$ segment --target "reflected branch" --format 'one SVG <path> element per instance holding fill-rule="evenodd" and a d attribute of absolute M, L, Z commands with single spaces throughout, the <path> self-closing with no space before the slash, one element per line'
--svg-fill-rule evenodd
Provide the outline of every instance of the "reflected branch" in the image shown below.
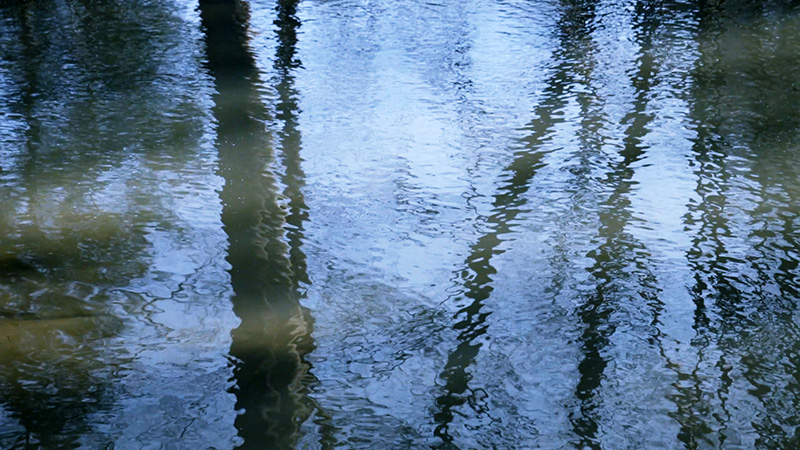
<path fill-rule="evenodd" d="M 700 369 L 715 343 L 712 337 L 719 325 L 714 316 L 720 314 L 722 320 L 733 319 L 739 294 L 734 281 L 727 274 L 726 266 L 731 263 L 724 239 L 732 234 L 726 215 L 727 201 L 732 176 L 728 168 L 723 149 L 727 146 L 720 132 L 721 120 L 714 99 L 723 82 L 721 69 L 705 61 L 704 53 L 714 50 L 701 43 L 699 59 L 694 71 L 691 110 L 696 135 L 693 140 L 692 151 L 697 182 L 695 190 L 698 200 L 688 205 L 684 222 L 688 228 L 696 230 L 686 257 L 695 281 L 689 291 L 695 305 L 693 329 L 697 332 L 692 344 L 697 350 L 697 363 L 690 374 L 683 373 L 677 364 L 668 365 L 679 375 L 675 387 L 677 392 L 673 400 L 678 408 L 674 416 L 681 426 L 678 438 L 688 449 L 711 443 L 712 428 L 707 422 L 711 413 L 701 384 Z M 716 19 L 713 5 L 701 5 L 696 19 L 701 33 L 712 26 Z M 724 404 L 731 382 L 719 385 L 718 394 Z M 725 361 L 728 357 L 723 349 L 718 367 L 726 367 Z"/>
<path fill-rule="evenodd" d="M 541 102 L 534 110 L 535 119 L 524 130 L 529 133 L 522 140 L 520 149 L 513 154 L 514 158 L 503 172 L 502 183 L 494 197 L 491 214 L 483 220 L 489 229 L 471 248 L 463 268 L 458 270 L 454 281 L 459 287 L 452 298 L 457 304 L 466 303 L 454 315 L 458 320 L 452 327 L 458 331 L 458 345 L 450 353 L 444 368 L 439 377 L 444 383 L 444 393 L 437 398 L 434 419 L 437 424 L 434 434 L 442 440 L 441 448 L 455 448 L 454 439 L 449 430 L 457 408 L 467 404 L 479 415 L 488 414 L 484 392 L 471 389 L 469 385 L 471 377 L 467 369 L 475 363 L 482 344 L 480 340 L 488 331 L 487 317 L 492 313 L 482 310 L 493 289 L 491 282 L 496 270 L 491 264 L 492 258 L 505 252 L 501 244 L 511 239 L 503 236 L 513 233 L 518 216 L 525 213 L 526 195 L 536 174 L 545 166 L 544 159 L 550 151 L 545 146 L 555 126 L 566 121 L 562 111 L 568 106 L 570 90 L 581 81 L 579 66 L 585 56 L 584 43 L 594 16 L 591 3 L 579 2 L 567 6 L 557 26 L 561 47 L 553 54 L 557 62 L 548 78 Z"/>
<path fill-rule="evenodd" d="M 305 295 L 305 285 L 311 284 L 307 273 L 306 256 L 302 248 L 304 237 L 304 223 L 309 217 L 309 209 L 305 202 L 304 191 L 306 176 L 302 168 L 302 138 L 298 128 L 300 109 L 298 102 L 298 92 L 294 86 L 296 70 L 303 66 L 296 56 L 297 30 L 302 24 L 297 16 L 298 0 L 278 0 L 277 17 L 274 22 L 277 27 L 278 46 L 273 67 L 278 75 L 274 83 L 278 96 L 276 107 L 276 119 L 283 125 L 277 131 L 276 146 L 285 169 L 281 175 L 281 181 L 284 187 L 283 196 L 288 202 L 285 220 L 285 231 L 289 249 L 289 260 L 292 271 L 292 287 L 300 302 Z M 318 416 L 315 422 L 321 431 L 320 444 L 323 448 L 331 448 L 336 444 L 335 432 L 332 417 L 320 404 L 307 395 L 304 399 L 307 407 L 314 410 Z M 301 308 L 309 330 L 307 334 L 298 337 L 297 345 L 303 347 L 302 354 L 308 356 L 316 347 L 311 336 L 314 319 L 307 308 Z M 309 370 L 306 374 L 306 385 L 316 384 L 318 380 Z M 310 369 L 312 365 L 306 361 Z"/>
<path fill-rule="evenodd" d="M 290 258 L 293 269 L 295 289 L 299 289 L 301 284 L 309 284 L 305 262 L 305 256 L 301 248 L 303 239 L 303 224 L 308 218 L 308 209 L 302 192 L 305 185 L 305 174 L 302 168 L 301 137 L 298 127 L 300 109 L 298 103 L 298 93 L 294 86 L 294 71 L 302 66 L 296 55 L 297 32 L 300 22 L 296 15 L 298 0 L 279 0 L 277 8 L 276 31 L 279 43 L 274 64 L 278 76 L 275 84 L 278 96 L 276 107 L 276 119 L 283 125 L 277 132 L 277 145 L 285 169 L 280 180 L 285 187 L 283 195 L 288 201 L 288 213 L 286 217 L 286 233 L 290 249 Z"/>
<path fill-rule="evenodd" d="M 626 127 L 619 161 L 613 165 L 602 184 L 611 192 L 608 198 L 600 204 L 598 236 L 602 243 L 587 255 L 595 261 L 588 270 L 596 284 L 576 313 L 584 328 L 579 339 L 584 356 L 577 367 L 580 375 L 575 394 L 579 404 L 579 412 L 571 417 L 574 432 L 579 439 L 573 444 L 578 448 L 600 448 L 596 395 L 604 380 L 608 361 L 604 353 L 616 328 L 611 319 L 612 313 L 618 309 L 619 292 L 627 279 L 638 289 L 634 305 L 642 301 L 651 308 L 652 326 L 656 328 L 662 306 L 658 296 L 659 289 L 646 248 L 625 229 L 633 220 L 629 197 L 635 186 L 633 165 L 644 157 L 647 148 L 643 141 L 654 118 L 654 114 L 648 108 L 652 90 L 657 81 L 657 65 L 652 54 L 653 36 L 658 27 L 657 17 L 659 11 L 646 2 L 638 2 L 635 9 L 634 30 L 639 49 L 635 70 L 631 75 L 631 84 L 635 91 L 632 109 L 622 120 Z M 660 347 L 660 333 L 655 329 L 653 342 Z"/>

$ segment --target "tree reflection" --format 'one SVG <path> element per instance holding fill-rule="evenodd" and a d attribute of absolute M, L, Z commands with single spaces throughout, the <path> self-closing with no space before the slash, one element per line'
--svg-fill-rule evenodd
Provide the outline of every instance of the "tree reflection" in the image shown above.
<path fill-rule="evenodd" d="M 574 391 L 579 407 L 569 415 L 576 440 L 572 443 L 578 448 L 601 448 L 601 442 L 598 392 L 606 375 L 609 359 L 606 352 L 616 328 L 611 315 L 628 307 L 636 310 L 649 309 L 648 314 L 652 319 L 653 334 L 651 343 L 660 346 L 657 326 L 661 303 L 658 298 L 659 290 L 647 249 L 625 229 L 633 220 L 629 197 L 635 184 L 633 165 L 644 157 L 646 149 L 643 139 L 648 133 L 654 115 L 648 106 L 657 73 L 652 53 L 652 39 L 658 25 L 658 9 L 648 2 L 637 2 L 633 18 L 633 31 L 639 50 L 635 62 L 636 68 L 631 74 L 631 85 L 634 89 L 634 99 L 631 111 L 622 120 L 625 127 L 619 161 L 612 164 L 605 179 L 600 181 L 602 187 L 611 194 L 599 204 L 599 226 L 597 237 L 601 244 L 587 254 L 595 262 L 588 269 L 592 286 L 575 312 L 583 328 L 578 340 L 583 356 L 578 365 L 579 379 Z M 602 158 L 601 147 L 608 145 L 603 135 L 603 128 L 610 126 L 602 110 L 602 102 L 594 87 L 595 80 L 589 55 L 583 55 L 583 62 L 569 68 L 575 81 L 586 86 L 576 96 L 580 108 L 581 126 L 578 132 L 580 147 L 578 171 L 572 172 L 580 179 L 575 190 L 580 198 L 593 188 L 587 180 L 582 180 Z M 579 33 L 589 41 L 592 30 L 602 25 L 594 23 L 596 5 L 592 3 L 570 4 L 569 16 L 581 18 L 581 22 L 570 22 L 571 27 L 565 27 L 563 39 L 573 39 L 575 29 L 585 30 Z M 566 62 L 574 62 L 578 58 L 573 54 L 566 54 Z"/>
<path fill-rule="evenodd" d="M 288 200 L 288 209 L 286 217 L 286 235 L 289 247 L 294 289 L 299 290 L 301 284 L 309 283 L 307 275 L 305 257 L 302 247 L 304 221 L 308 219 L 308 208 L 305 203 L 303 188 L 305 184 L 305 174 L 301 165 L 301 137 L 298 128 L 298 115 L 300 111 L 297 101 L 297 92 L 294 86 L 294 71 L 300 67 L 300 61 L 296 58 L 297 28 L 301 25 L 296 15 L 298 0 L 279 0 L 277 10 L 276 26 L 279 44 L 276 53 L 274 66 L 277 76 L 274 84 L 279 97 L 276 106 L 276 118 L 282 125 L 277 132 L 277 145 L 281 151 L 280 156 L 285 169 L 280 180 L 284 186 L 283 197 Z"/>
<path fill-rule="evenodd" d="M 273 160 L 271 134 L 267 132 L 268 113 L 259 96 L 259 72 L 248 46 L 249 9 L 247 3 L 234 0 L 200 0 L 201 15 L 206 31 L 208 66 L 215 79 L 218 92 L 215 98 L 214 114 L 217 120 L 217 142 L 220 159 L 220 174 L 227 180 L 221 196 L 223 203 L 222 219 L 230 244 L 227 258 L 234 292 L 233 307 L 242 324 L 232 332 L 231 355 L 234 359 L 236 407 L 243 412 L 237 418 L 235 424 L 245 448 L 292 448 L 297 444 L 299 428 L 316 407 L 306 394 L 313 379 L 309 372 L 310 365 L 304 358 L 313 348 L 311 337 L 313 322 L 308 310 L 300 304 L 299 284 L 306 282 L 305 257 L 301 249 L 303 225 L 307 212 L 302 195 L 303 173 L 300 167 L 300 138 L 296 128 L 298 110 L 291 71 L 295 67 L 294 50 L 298 22 L 295 16 L 296 1 L 280 1 L 278 5 L 277 33 L 279 44 L 275 66 L 278 72 L 277 89 L 279 97 L 277 118 L 284 124 L 278 136 L 286 171 L 282 178 L 289 201 L 288 212 L 282 207 L 276 177 L 269 169 Z"/>
<path fill-rule="evenodd" d="M 722 137 L 718 134 L 719 118 L 703 92 L 718 89 L 713 76 L 703 79 L 695 79 L 697 91 L 691 102 L 692 112 L 697 124 L 692 149 L 694 155 L 698 202 L 689 206 L 686 223 L 697 230 L 686 256 L 693 273 L 694 282 L 690 290 L 695 305 L 694 328 L 697 334 L 694 345 L 697 349 L 697 364 L 690 373 L 683 373 L 676 364 L 671 364 L 679 378 L 673 400 L 678 408 L 673 416 L 682 425 L 678 438 L 688 448 L 697 448 L 701 442 L 707 443 L 713 430 L 707 422 L 710 413 L 701 379 L 702 368 L 709 346 L 713 345 L 706 334 L 712 323 L 708 308 L 714 308 L 712 290 L 719 291 L 722 310 L 732 312 L 730 307 L 735 307 L 735 302 L 729 303 L 738 294 L 733 282 L 722 268 L 729 264 L 724 238 L 730 231 L 725 213 L 731 175 L 726 166 L 725 155 L 719 152 Z M 700 14 L 698 28 L 702 29 L 708 26 L 705 22 L 713 17 Z M 722 395 L 731 381 L 720 383 L 719 391 Z M 722 362 L 726 359 L 723 353 Z M 731 314 L 723 314 L 729 318 Z"/>
<path fill-rule="evenodd" d="M 657 326 L 661 303 L 649 253 L 644 246 L 626 230 L 633 220 L 629 196 L 635 186 L 633 165 L 644 157 L 647 148 L 642 139 L 649 133 L 654 116 L 648 101 L 653 95 L 652 89 L 657 82 L 657 66 L 652 53 L 654 35 L 658 27 L 659 9 L 647 2 L 637 2 L 634 11 L 633 28 L 639 49 L 631 79 L 631 85 L 634 89 L 634 98 L 631 110 L 622 120 L 626 126 L 619 161 L 613 164 L 602 184 L 610 193 L 606 200 L 600 203 L 598 216 L 600 227 L 597 234 L 601 245 L 588 253 L 595 263 L 588 269 L 595 285 L 576 312 L 584 327 L 579 339 L 584 356 L 578 367 L 580 375 L 575 394 L 579 402 L 579 413 L 571 418 L 575 433 L 579 438 L 575 445 L 580 448 L 601 448 L 597 412 L 597 392 L 606 376 L 605 372 L 609 362 L 604 354 L 617 327 L 611 319 L 612 313 L 628 306 L 640 310 L 647 308 L 652 321 L 654 344 L 659 345 Z"/>
<path fill-rule="evenodd" d="M 545 166 L 544 157 L 552 151 L 547 145 L 555 126 L 565 121 L 563 110 L 569 103 L 568 93 L 576 85 L 586 81 L 579 68 L 590 55 L 585 47 L 593 17 L 593 2 L 578 1 L 564 5 L 557 29 L 560 45 L 554 55 L 556 62 L 547 80 L 542 99 L 534 112 L 535 118 L 525 130 L 529 133 L 522 139 L 522 148 L 515 152 L 513 161 L 504 170 L 502 184 L 492 201 L 492 213 L 484 219 L 489 229 L 471 248 L 463 268 L 458 271 L 456 282 L 461 285 L 452 299 L 457 303 L 465 303 L 454 316 L 459 320 L 452 327 L 458 331 L 458 345 L 450 353 L 440 377 L 444 383 L 445 392 L 436 399 L 437 411 L 433 417 L 437 425 L 434 434 L 442 440 L 442 448 L 455 447 L 454 438 L 449 429 L 458 407 L 469 405 L 478 415 L 489 414 L 485 392 L 473 390 L 469 385 L 471 378 L 468 368 L 474 364 L 482 345 L 481 338 L 487 333 L 489 312 L 482 310 L 493 289 L 491 282 L 496 270 L 491 264 L 492 258 L 505 252 L 502 243 L 511 239 L 503 236 L 513 233 L 518 217 L 525 212 L 526 194 L 530 188 L 532 179 Z M 584 124 L 590 126 L 591 119 Z"/>

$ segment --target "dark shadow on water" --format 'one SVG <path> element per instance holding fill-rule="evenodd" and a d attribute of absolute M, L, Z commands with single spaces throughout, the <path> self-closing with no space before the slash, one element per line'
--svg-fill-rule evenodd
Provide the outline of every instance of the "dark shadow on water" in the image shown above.
<path fill-rule="evenodd" d="M 634 34 L 639 48 L 630 82 L 635 91 L 631 110 L 623 119 L 625 130 L 618 162 L 612 164 L 602 184 L 609 195 L 599 206 L 598 246 L 587 255 L 595 262 L 589 269 L 593 286 L 576 313 L 584 327 L 579 339 L 584 355 L 578 366 L 580 375 L 575 394 L 579 402 L 578 413 L 572 414 L 571 419 L 578 440 L 573 443 L 576 448 L 602 448 L 601 442 L 598 392 L 607 376 L 606 371 L 611 360 L 605 351 L 611 346 L 610 338 L 617 329 L 611 315 L 621 308 L 646 309 L 652 318 L 651 344 L 659 346 L 658 318 L 661 308 L 657 284 L 649 254 L 644 246 L 625 229 L 634 222 L 629 197 L 635 186 L 633 165 L 645 157 L 647 148 L 642 139 L 649 133 L 654 114 L 648 107 L 654 85 L 657 81 L 657 69 L 652 54 L 653 35 L 658 27 L 658 9 L 646 2 L 638 2 L 635 7 L 633 21 Z"/>
<path fill-rule="evenodd" d="M 296 55 L 297 33 L 300 23 L 296 15 L 298 0 L 279 0 L 277 8 L 277 17 L 274 22 L 279 43 L 274 64 L 276 74 L 272 82 L 278 96 L 275 108 L 275 118 L 279 125 L 276 138 L 276 146 L 280 151 L 279 157 L 285 168 L 280 177 L 284 188 L 282 193 L 288 204 L 286 219 L 286 236 L 289 247 L 291 265 L 293 269 L 293 289 L 300 290 L 302 284 L 308 284 L 305 255 L 302 249 L 304 225 L 309 216 L 303 193 L 305 182 L 305 174 L 302 168 L 301 145 L 301 136 L 298 129 L 300 109 L 298 103 L 298 93 L 294 86 L 295 78 L 294 72 L 302 66 Z"/>
<path fill-rule="evenodd" d="M 271 80 L 278 97 L 274 109 L 278 126 L 275 145 L 279 152 L 278 156 L 283 165 L 283 170 L 280 175 L 281 183 L 284 187 L 282 194 L 286 203 L 285 236 L 288 247 L 290 265 L 292 269 L 292 288 L 300 301 L 305 297 L 305 286 L 311 284 L 307 273 L 306 256 L 302 248 L 304 237 L 304 223 L 309 217 L 309 209 L 305 202 L 303 191 L 306 177 L 302 167 L 303 160 L 301 156 L 302 142 L 300 131 L 298 130 L 300 109 L 298 102 L 299 95 L 294 86 L 296 71 L 303 66 L 296 55 L 296 45 L 298 41 L 298 28 L 302 25 L 296 16 L 299 0 L 280 0 L 276 8 L 277 16 L 274 22 L 279 43 L 274 63 L 275 77 Z M 311 397 L 306 397 L 303 399 L 315 413 L 314 422 L 318 427 L 320 435 L 319 443 L 322 448 L 330 448 L 337 442 L 335 436 L 336 428 L 329 413 Z M 316 348 L 309 330 L 306 335 L 298 336 L 307 355 Z M 310 386 L 318 382 L 312 372 L 306 372 L 306 384 Z M 304 309 L 306 321 L 313 326 L 313 318 L 308 310 Z"/>
<path fill-rule="evenodd" d="M 697 365 L 687 373 L 674 364 L 670 365 L 678 376 L 672 401 L 677 405 L 673 417 L 681 424 L 678 438 L 688 450 L 713 444 L 713 420 L 710 416 L 705 391 L 702 385 L 701 366 L 709 356 L 714 339 L 709 328 L 716 328 L 714 316 L 715 304 L 720 307 L 723 316 L 733 320 L 737 290 L 723 268 L 729 264 L 724 236 L 730 236 L 730 229 L 725 212 L 731 175 L 727 168 L 726 157 L 721 151 L 725 146 L 719 133 L 719 115 L 709 112 L 714 108 L 706 91 L 714 91 L 720 88 L 712 67 L 707 73 L 695 75 L 695 91 L 690 104 L 692 117 L 696 122 L 696 136 L 692 143 L 697 184 L 695 191 L 699 200 L 689 205 L 685 220 L 686 226 L 696 229 L 691 248 L 687 252 L 686 257 L 694 278 L 690 293 L 695 305 L 693 325 L 696 335 L 692 343 L 697 352 Z M 699 30 L 705 30 L 716 16 L 701 6 L 697 18 Z M 724 399 L 731 384 L 730 377 L 723 374 L 717 391 Z M 727 358 L 723 351 L 719 362 L 724 363 Z M 701 56 L 707 50 L 700 45 Z M 725 443 L 722 437 L 719 444 Z"/>

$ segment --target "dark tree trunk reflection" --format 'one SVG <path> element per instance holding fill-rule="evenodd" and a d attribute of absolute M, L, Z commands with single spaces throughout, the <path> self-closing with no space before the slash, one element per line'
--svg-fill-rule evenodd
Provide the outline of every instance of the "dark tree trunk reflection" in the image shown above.
<path fill-rule="evenodd" d="M 445 392 L 436 399 L 437 410 L 433 418 L 437 424 L 434 434 L 442 440 L 441 448 L 456 448 L 455 439 L 449 429 L 458 408 L 466 404 L 478 414 L 490 414 L 485 392 L 472 390 L 469 385 L 471 378 L 468 368 L 475 363 L 488 327 L 486 322 L 490 312 L 483 309 L 493 290 L 491 277 L 497 273 L 492 264 L 492 258 L 505 252 L 501 244 L 514 238 L 504 236 L 511 234 L 520 215 L 526 212 L 526 195 L 534 177 L 545 165 L 545 157 L 551 150 L 545 146 L 555 126 L 565 121 L 562 109 L 568 104 L 566 95 L 580 77 L 578 66 L 588 57 L 582 44 L 593 16 L 591 3 L 577 2 L 565 6 L 556 31 L 561 45 L 555 52 L 556 62 L 547 81 L 543 98 L 534 111 L 535 119 L 524 129 L 527 133 L 513 159 L 503 172 L 502 185 L 494 196 L 491 215 L 484 219 L 490 230 L 473 245 L 463 267 L 457 271 L 456 283 L 460 286 L 452 300 L 461 306 L 455 316 L 458 320 L 453 327 L 458 333 L 458 346 L 449 353 L 446 365 L 439 376 L 443 380 Z"/>
<path fill-rule="evenodd" d="M 228 259 L 234 292 L 233 307 L 242 324 L 232 332 L 231 355 L 234 359 L 234 376 L 237 407 L 241 412 L 235 423 L 245 448 L 292 448 L 296 443 L 300 426 L 311 415 L 314 405 L 307 396 L 310 366 L 303 357 L 314 348 L 310 336 L 313 321 L 307 309 L 300 304 L 299 283 L 306 281 L 304 256 L 300 248 L 305 210 L 301 192 L 303 175 L 299 165 L 299 135 L 296 130 L 297 107 L 291 85 L 291 70 L 298 24 L 293 13 L 296 2 L 281 2 L 278 7 L 279 45 L 276 66 L 280 69 L 277 89 L 280 97 L 277 119 L 285 125 L 278 138 L 288 168 L 283 178 L 290 201 L 289 213 L 281 206 L 276 178 L 271 169 L 275 159 L 272 134 L 268 130 L 268 112 L 259 95 L 259 73 L 248 45 L 249 8 L 247 3 L 234 0 L 200 0 L 201 15 L 206 34 L 209 69 L 215 79 L 217 90 L 214 112 L 217 122 L 217 142 L 220 159 L 219 173 L 226 181 L 221 197 L 223 202 L 222 220 L 230 243 Z"/>

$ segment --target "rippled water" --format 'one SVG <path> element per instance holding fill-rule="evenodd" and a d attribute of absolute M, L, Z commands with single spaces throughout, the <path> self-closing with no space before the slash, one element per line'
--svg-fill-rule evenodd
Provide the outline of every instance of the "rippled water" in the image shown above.
<path fill-rule="evenodd" d="M 445 2 L 364 0 L 0 1 L 0 448 L 760 448 L 794 448 L 800 445 L 800 70 L 800 7 L 788 1 L 478 0 Z"/>

